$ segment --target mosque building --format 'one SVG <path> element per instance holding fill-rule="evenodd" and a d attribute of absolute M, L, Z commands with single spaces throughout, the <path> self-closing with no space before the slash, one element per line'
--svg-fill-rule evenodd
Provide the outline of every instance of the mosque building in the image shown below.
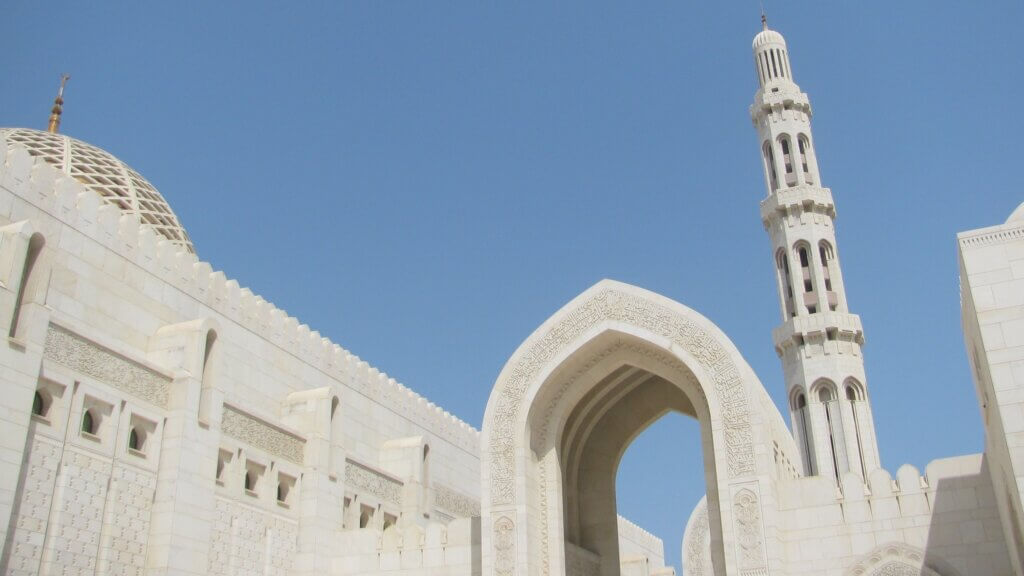
<path fill-rule="evenodd" d="M 763 164 L 766 193 L 759 210 L 772 250 L 781 321 L 771 335 L 783 368 L 789 424 L 731 341 L 711 322 L 686 306 L 638 287 L 604 279 L 545 320 L 513 353 L 494 384 L 480 431 L 476 430 L 204 262 L 164 196 L 140 174 L 107 152 L 59 132 L 65 77 L 47 129 L 0 128 L 0 322 L 9 334 L 0 349 L 0 533 L 2 574 L 122 575 L 667 576 L 663 541 L 616 513 L 614 480 L 619 458 L 638 433 L 669 410 L 699 421 L 707 492 L 687 521 L 682 549 L 687 576 L 998 576 L 1024 573 L 1021 501 L 1024 484 L 1024 203 L 1004 223 L 958 235 L 964 341 L 985 425 L 984 453 L 935 460 L 922 473 L 908 464 L 893 472 L 882 469 L 863 357 L 864 331 L 844 292 L 832 192 L 821 182 L 809 97 L 797 86 L 785 38 L 765 25 L 752 42 L 758 85 L 750 111 Z"/>

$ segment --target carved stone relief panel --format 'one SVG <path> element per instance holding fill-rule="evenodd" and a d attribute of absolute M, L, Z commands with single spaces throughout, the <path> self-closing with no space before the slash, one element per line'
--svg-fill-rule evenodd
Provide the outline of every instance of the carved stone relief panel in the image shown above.
<path fill-rule="evenodd" d="M 756 492 L 749 488 L 742 488 L 733 495 L 733 507 L 736 536 L 737 555 L 741 569 L 745 571 L 765 569 L 765 553 L 762 526 L 762 518 L 760 501 Z"/>
<path fill-rule="evenodd" d="M 42 553 L 42 546 L 45 535 L 54 489 L 54 485 L 61 458 L 61 444 L 42 436 L 33 436 L 28 452 L 27 465 L 22 472 L 24 480 L 16 522 L 11 540 L 12 546 L 7 568 L 8 574 L 19 576 L 37 574 Z"/>
<path fill-rule="evenodd" d="M 515 526 L 512 520 L 505 516 L 501 516 L 494 523 L 494 532 L 493 537 L 495 553 L 495 571 L 497 576 L 512 576 L 515 571 L 516 558 L 515 551 Z"/>
<path fill-rule="evenodd" d="M 443 485 L 434 485 L 434 503 L 435 507 L 451 513 L 456 517 L 475 517 L 480 516 L 480 502 Z"/>
<path fill-rule="evenodd" d="M 44 350 L 44 357 L 116 388 L 124 392 L 158 406 L 166 407 L 171 382 L 169 378 L 141 364 L 134 362 L 59 326 L 51 324 L 48 330 Z"/>
<path fill-rule="evenodd" d="M 399 481 L 351 460 L 347 460 L 345 468 L 345 482 L 348 489 L 363 490 L 385 501 L 401 505 L 401 493 L 403 484 Z"/>
<path fill-rule="evenodd" d="M 304 455 L 304 440 L 271 425 L 264 421 L 244 412 L 233 406 L 225 404 L 222 419 L 222 432 L 228 436 L 254 447 L 297 464 L 302 464 Z"/>

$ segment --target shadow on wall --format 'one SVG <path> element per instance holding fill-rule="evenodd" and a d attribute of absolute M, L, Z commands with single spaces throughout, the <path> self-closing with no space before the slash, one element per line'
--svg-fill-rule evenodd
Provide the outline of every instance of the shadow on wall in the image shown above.
<path fill-rule="evenodd" d="M 977 574 L 1012 574 L 1005 540 L 988 466 L 987 457 L 983 457 L 980 470 L 964 471 L 963 475 L 939 478 L 933 481 L 932 511 L 927 540 L 924 546 L 922 576 L 965 576 Z"/>

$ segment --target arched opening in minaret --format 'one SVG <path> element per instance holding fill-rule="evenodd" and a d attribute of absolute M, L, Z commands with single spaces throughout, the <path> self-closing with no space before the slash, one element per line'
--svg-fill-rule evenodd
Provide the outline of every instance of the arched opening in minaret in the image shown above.
<path fill-rule="evenodd" d="M 822 423 L 827 440 L 828 462 L 837 481 L 841 479 L 842 474 L 850 470 L 846 452 L 845 439 L 838 395 L 834 383 L 824 378 L 816 382 L 812 389 L 813 396 L 820 402 Z"/>
<path fill-rule="evenodd" d="M 678 412 L 669 412 L 654 422 L 629 445 L 619 464 L 616 480 L 616 494 L 618 515 L 659 538 L 662 542 L 664 565 L 674 567 L 676 574 L 682 574 L 681 545 L 687 520 L 706 491 L 704 471 L 687 458 L 665 457 L 665 446 L 677 447 L 680 453 L 697 454 L 701 449 L 700 425 L 696 419 Z M 645 573 L 640 569 L 644 559 L 660 553 L 650 539 L 620 522 L 620 562 L 623 574 Z"/>
<path fill-rule="evenodd" d="M 808 314 L 815 314 L 819 309 L 819 300 L 816 287 L 816 279 L 812 263 L 812 252 L 809 245 L 805 242 L 801 241 L 795 245 L 801 271 L 800 277 L 803 289 L 802 302 Z"/>
<path fill-rule="evenodd" d="M 811 169 L 813 160 L 810 156 L 812 150 L 808 139 L 805 134 L 800 134 L 797 139 L 801 162 L 801 167 L 804 177 L 804 181 L 808 184 L 814 184 L 814 178 Z"/>
<path fill-rule="evenodd" d="M 785 180 L 786 186 L 794 186 L 797 182 L 794 166 L 794 161 L 791 141 L 789 136 L 784 134 L 779 137 L 779 142 L 782 153 L 785 176 Z"/>
<path fill-rule="evenodd" d="M 793 426 L 797 436 L 796 440 L 800 449 L 804 465 L 804 471 L 807 476 L 817 475 L 817 468 L 815 463 L 814 446 L 810 425 L 810 418 L 806 396 L 801 386 L 797 386 L 792 390 L 790 404 L 793 421 Z"/>
<path fill-rule="evenodd" d="M 819 242 L 819 255 L 826 294 L 825 295 L 830 311 L 836 311 L 839 304 L 837 291 L 835 291 L 832 276 L 838 272 L 833 270 L 835 266 L 834 250 L 831 245 L 827 241 L 823 240 Z"/>
<path fill-rule="evenodd" d="M 794 304 L 794 294 L 793 290 L 788 256 L 784 248 L 780 248 L 776 254 L 776 259 L 778 275 L 778 279 L 780 286 L 780 294 L 783 294 L 784 312 L 784 321 L 796 315 Z"/>
<path fill-rule="evenodd" d="M 766 141 L 763 145 L 763 153 L 765 168 L 768 176 L 767 178 L 772 192 L 778 189 L 778 176 L 774 153 L 771 141 Z"/>

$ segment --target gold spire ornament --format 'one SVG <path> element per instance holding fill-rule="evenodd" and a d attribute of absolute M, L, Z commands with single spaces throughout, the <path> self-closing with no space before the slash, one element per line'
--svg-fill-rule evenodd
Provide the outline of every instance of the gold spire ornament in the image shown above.
<path fill-rule="evenodd" d="M 60 125 L 63 103 L 63 95 L 66 83 L 70 76 L 62 73 L 60 86 L 57 97 L 55 99 L 53 108 L 52 108 L 47 131 L 51 133 L 57 133 Z"/>

